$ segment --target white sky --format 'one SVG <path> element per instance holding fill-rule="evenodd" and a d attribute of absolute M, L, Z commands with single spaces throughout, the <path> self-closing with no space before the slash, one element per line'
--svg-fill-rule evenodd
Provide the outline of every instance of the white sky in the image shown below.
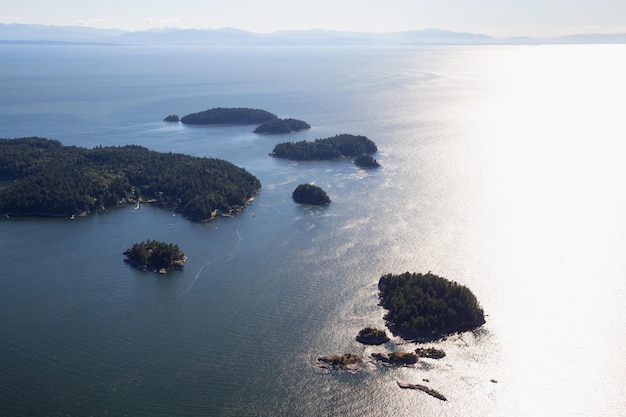
<path fill-rule="evenodd" d="M 215 28 L 230 27 L 257 32 L 297 29 L 326 29 L 365 32 L 387 32 L 433 28 L 487 34 L 498 37 L 523 35 L 532 36 L 552 36 L 576 33 L 607 33 L 626 32 L 626 0 L 387 0 L 310 0 L 306 2 L 295 0 L 56 0 L 0 0 L 0 23 L 12 23 L 47 24 L 61 26 L 85 26 L 131 30 L 171 27 L 186 28 Z"/>

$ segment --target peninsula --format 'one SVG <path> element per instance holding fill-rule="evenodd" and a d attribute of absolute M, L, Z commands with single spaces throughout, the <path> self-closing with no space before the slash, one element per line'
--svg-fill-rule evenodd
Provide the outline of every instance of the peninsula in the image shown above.
<path fill-rule="evenodd" d="M 183 124 L 194 124 L 198 125 L 215 124 L 249 125 L 250 124 L 261 124 L 272 120 L 279 119 L 276 115 L 264 110 L 248 108 L 224 108 L 218 107 L 195 113 L 188 114 L 179 119 Z"/>
<path fill-rule="evenodd" d="M 341 134 L 333 137 L 322 139 L 317 139 L 312 142 L 305 141 L 295 142 L 284 142 L 276 145 L 270 155 L 280 158 L 284 158 L 292 160 L 325 160 L 336 159 L 344 157 L 355 157 L 364 154 L 376 153 L 377 149 L 375 143 L 365 136 L 346 134 Z"/>
<path fill-rule="evenodd" d="M 449 334 L 471 330 L 481 326 L 485 323 L 483 310 L 472 292 L 467 287 L 430 273 L 424 274 L 406 273 L 398 275 L 388 274 L 380 278 L 378 286 L 380 292 L 381 304 L 388 311 L 385 317 L 391 332 L 407 340 L 426 341 L 438 340 Z"/>
<path fill-rule="evenodd" d="M 91 149 L 62 145 L 59 141 L 40 138 L 22 138 L 18 139 L 0 139 L 0 179 L 13 181 L 9 186 L 0 190 L 0 214 L 12 216 L 29 216 L 68 217 L 96 211 L 103 211 L 125 204 L 141 202 L 154 204 L 181 213 L 190 220 L 205 221 L 218 215 L 240 211 L 262 187 L 260 181 L 244 169 L 224 160 L 170 153 L 160 153 L 135 145 L 116 147 L 98 147 Z"/>
<path fill-rule="evenodd" d="M 164 274 L 170 269 L 183 270 L 186 259 L 184 254 L 176 244 L 167 244 L 163 242 L 149 240 L 146 242 L 136 243 L 129 249 L 124 252 L 124 261 L 141 270 L 148 270 Z"/>

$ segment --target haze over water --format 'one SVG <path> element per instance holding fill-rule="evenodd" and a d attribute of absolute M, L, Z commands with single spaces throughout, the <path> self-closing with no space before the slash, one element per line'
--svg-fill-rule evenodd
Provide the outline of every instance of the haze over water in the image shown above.
<path fill-rule="evenodd" d="M 626 237 L 625 151 L 625 45 L 372 48 L 187 48 L 0 46 L 0 138 L 40 136 L 83 147 L 137 144 L 159 151 L 223 158 L 245 168 L 261 179 L 263 190 L 239 216 L 199 225 L 150 206 L 124 208 L 77 219 L 5 219 L 0 222 L 0 415 L 299 416 L 459 416 L 613 416 L 626 415 Z M 364 326 L 384 327 L 376 286 L 382 273 L 431 272 L 467 285 L 476 295 L 488 316 L 486 325 L 477 332 L 453 336 L 439 344 L 449 354 L 442 361 L 426 360 L 414 368 L 385 368 L 371 362 L 358 374 L 329 373 L 314 366 L 319 355 L 352 352 L 365 356 L 382 349 L 359 345 L 353 338 Z M 366 172 L 345 161 L 295 163 L 267 156 L 277 142 L 328 137 L 341 133 L 363 134 L 378 144 L 380 169 Z M 214 107 L 254 107 L 310 122 L 312 130 L 288 136 L 252 135 L 253 126 L 194 127 L 160 122 L 169 113 L 181 115 Z M 164 277 L 142 273 L 121 262 L 123 249 L 148 238 L 177 243 L 189 258 L 184 271 Z M 314 182 L 326 190 L 333 201 L 326 209 L 301 206 L 291 201 L 291 191 L 302 182 Z M 400 390 L 395 382 L 424 383 L 447 396 L 445 403 L 417 391 Z M 383 349 L 407 351 L 416 347 L 395 339 Z"/>

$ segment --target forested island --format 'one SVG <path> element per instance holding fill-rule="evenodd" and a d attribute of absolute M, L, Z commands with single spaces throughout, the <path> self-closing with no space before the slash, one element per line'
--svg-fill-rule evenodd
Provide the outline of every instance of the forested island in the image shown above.
<path fill-rule="evenodd" d="M 409 273 L 407 272 L 399 275 L 388 274 L 380 278 L 378 286 L 380 293 L 381 305 L 388 310 L 385 317 L 392 332 L 406 339 L 422 341 L 439 339 L 448 334 L 471 330 L 480 326 L 485 323 L 483 310 L 472 292 L 466 287 L 433 274 Z"/>
<path fill-rule="evenodd" d="M 297 132 L 312 128 L 309 124 L 301 120 L 290 118 L 286 118 L 284 119 L 274 119 L 263 123 L 256 128 L 253 132 L 254 133 L 283 134 Z"/>
<path fill-rule="evenodd" d="M 169 244 L 158 241 L 149 240 L 146 242 L 136 243 L 129 249 L 124 252 L 124 261 L 132 265 L 141 270 L 149 270 L 163 274 L 172 269 L 182 270 L 186 261 L 186 257 L 177 244 Z"/>
<path fill-rule="evenodd" d="M 123 204 L 143 201 L 176 211 L 195 221 L 207 220 L 221 213 L 229 213 L 241 210 L 260 189 L 260 181 L 247 171 L 227 161 L 211 158 L 203 158 L 171 153 L 159 153 L 137 145 L 88 149 L 74 146 L 63 146 L 59 141 L 40 138 L 23 138 L 19 139 L 0 139 L 0 180 L 12 180 L 12 184 L 0 190 L 0 214 L 12 216 L 70 216 L 108 209 Z"/>
<path fill-rule="evenodd" d="M 376 159 L 374 159 L 371 155 L 365 154 L 359 155 L 361 156 L 356 157 L 354 161 L 355 165 L 356 165 L 362 168 L 376 168 L 380 166 Z"/>
<path fill-rule="evenodd" d="M 192 113 L 182 117 L 180 121 L 185 124 L 233 124 L 238 125 L 261 124 L 272 120 L 279 119 L 276 115 L 264 110 L 248 108 L 224 108 L 218 107 L 195 113 Z"/>
<path fill-rule="evenodd" d="M 321 205 L 329 204 L 331 201 L 329 197 L 324 190 L 320 187 L 310 184 L 299 184 L 292 194 L 292 198 L 299 203 Z"/>
<path fill-rule="evenodd" d="M 345 157 L 355 157 L 364 154 L 376 153 L 377 149 L 375 143 L 365 136 L 346 134 L 341 134 L 333 137 L 322 139 L 317 139 L 312 142 L 307 141 L 293 142 L 284 142 L 276 145 L 270 155 L 281 158 L 293 160 L 322 160 L 335 159 Z"/>

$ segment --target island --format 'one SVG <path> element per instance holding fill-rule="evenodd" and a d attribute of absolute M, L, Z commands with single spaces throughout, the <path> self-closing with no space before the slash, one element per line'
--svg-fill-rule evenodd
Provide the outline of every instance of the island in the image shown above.
<path fill-rule="evenodd" d="M 428 348 L 416 348 L 415 353 L 421 358 L 440 359 L 445 357 L 446 355 L 445 351 L 432 347 Z"/>
<path fill-rule="evenodd" d="M 292 198 L 299 203 L 319 205 L 325 205 L 331 202 L 330 198 L 322 188 L 311 184 L 299 184 L 292 194 Z"/>
<path fill-rule="evenodd" d="M 346 134 L 341 134 L 333 137 L 318 139 L 314 141 L 284 142 L 276 145 L 270 155 L 275 157 L 301 161 L 308 160 L 328 160 L 346 157 L 355 157 L 364 154 L 369 154 L 377 152 L 377 148 L 374 142 L 365 136 Z"/>
<path fill-rule="evenodd" d="M 418 390 L 424 392 L 429 395 L 442 401 L 447 401 L 446 397 L 437 391 L 426 386 L 421 384 L 412 384 L 404 382 L 397 381 L 398 386 L 403 389 L 409 389 Z"/>
<path fill-rule="evenodd" d="M 176 123 L 180 121 L 180 119 L 178 115 L 174 114 L 166 116 L 163 120 L 165 122 L 176 122 Z"/>
<path fill-rule="evenodd" d="M 472 292 L 467 287 L 428 272 L 427 274 L 405 272 L 398 275 L 388 274 L 380 278 L 378 286 L 380 294 L 381 304 L 387 311 L 385 318 L 392 333 L 407 340 L 424 341 L 431 341 L 440 339 L 450 334 L 471 330 L 481 326 L 485 323 L 483 310 Z"/>
<path fill-rule="evenodd" d="M 366 327 L 360 331 L 356 337 L 357 341 L 363 344 L 370 345 L 380 345 L 385 343 L 390 340 L 385 331 L 383 330 L 377 329 L 370 327 Z"/>
<path fill-rule="evenodd" d="M 359 167 L 368 169 L 380 167 L 380 164 L 371 155 L 365 154 L 363 154 L 355 158 L 354 163 L 356 165 Z"/>
<path fill-rule="evenodd" d="M 158 241 L 149 240 L 145 242 L 136 243 L 129 249 L 124 252 L 124 261 L 141 270 L 157 272 L 164 275 L 168 270 L 182 270 L 186 261 L 186 257 L 177 244 L 168 244 Z"/>
<path fill-rule="evenodd" d="M 256 128 L 252 133 L 284 134 L 297 132 L 309 129 L 312 127 L 309 124 L 303 121 L 291 118 L 286 118 L 284 119 L 274 119 L 263 123 Z"/>
<path fill-rule="evenodd" d="M 0 190 L 0 213 L 4 216 L 25 216 L 68 217 L 106 210 L 128 204 L 149 203 L 180 213 L 192 221 L 206 221 L 221 215 L 227 215 L 241 211 L 261 188 L 260 180 L 242 168 L 224 160 L 171 153 L 160 153 L 135 145 L 115 147 L 97 147 L 93 149 L 62 145 L 59 141 L 40 138 L 22 138 L 18 139 L 0 139 L 0 180 L 12 180 L 9 186 Z"/>
<path fill-rule="evenodd" d="M 373 353 L 372 356 L 375 359 L 384 363 L 388 365 L 400 365 L 407 366 L 412 365 L 418 362 L 418 357 L 415 353 L 409 352 L 392 352 L 390 353 Z"/>
<path fill-rule="evenodd" d="M 185 124 L 203 125 L 212 124 L 225 124 L 238 125 L 261 124 L 278 118 L 276 115 L 264 110 L 248 108 L 224 108 L 218 107 L 195 113 L 192 113 L 182 117 L 180 121 Z"/>
<path fill-rule="evenodd" d="M 340 355 L 332 355 L 323 357 L 319 357 L 317 361 L 317 366 L 323 369 L 340 370 L 344 370 L 348 371 L 355 372 L 359 370 L 363 363 L 362 358 L 355 354 L 347 353 Z"/>

